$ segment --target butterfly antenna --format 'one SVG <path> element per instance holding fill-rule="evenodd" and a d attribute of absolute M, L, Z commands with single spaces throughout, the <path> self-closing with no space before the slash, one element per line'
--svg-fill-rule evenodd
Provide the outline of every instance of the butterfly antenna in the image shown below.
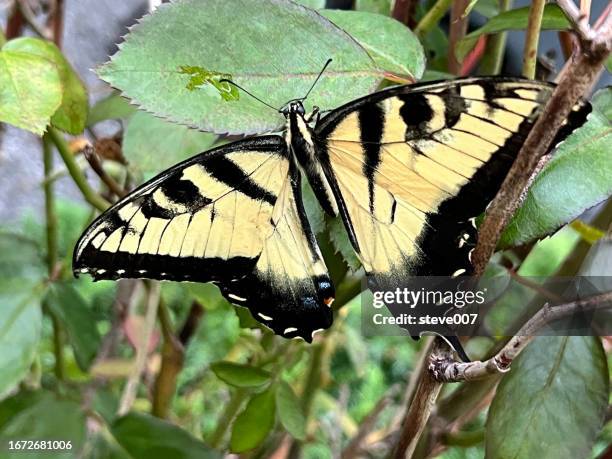
<path fill-rule="evenodd" d="M 279 111 L 277 108 L 272 106 L 253 94 L 236 83 L 231 80 L 227 79 L 221 79 L 220 82 L 226 82 L 234 86 L 240 90 L 244 92 L 250 96 L 264 105 L 272 109 L 277 112 Z"/>
<path fill-rule="evenodd" d="M 320 72 L 310 88 L 306 94 L 301 100 L 306 100 L 312 90 L 313 90 L 320 78 L 322 76 L 326 69 L 332 61 L 331 57 L 330 59 L 327 60 L 327 61 Z"/>

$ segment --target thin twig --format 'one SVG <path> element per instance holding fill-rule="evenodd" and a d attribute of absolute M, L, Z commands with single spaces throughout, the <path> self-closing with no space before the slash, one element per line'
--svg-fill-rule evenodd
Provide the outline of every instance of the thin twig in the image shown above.
<path fill-rule="evenodd" d="M 53 272 L 56 268 L 58 257 L 58 220 L 56 212 L 55 199 L 53 183 L 49 181 L 45 181 L 44 189 L 45 201 L 46 238 L 47 242 L 47 264 L 48 274 L 50 279 L 57 275 Z M 65 365 L 63 335 L 62 325 L 45 300 L 43 308 L 50 316 L 53 328 L 53 338 L 55 362 L 54 369 L 56 378 L 60 381 L 65 381 Z M 46 134 L 43 138 L 43 154 L 44 174 L 45 178 L 49 177 L 52 173 L 53 169 L 53 154 L 51 142 Z"/>
<path fill-rule="evenodd" d="M 507 36 L 507 32 L 499 32 L 488 37 L 486 47 L 479 69 L 479 73 L 485 75 L 496 75 L 500 73 L 502 68 L 506 45 Z M 502 13 L 509 10 L 512 4 L 512 0 L 499 0 L 499 12 Z"/>
<path fill-rule="evenodd" d="M 531 4 L 530 8 L 523 55 L 523 62 L 522 75 L 531 79 L 535 78 L 538 45 L 542 21 L 546 0 L 534 0 Z"/>
<path fill-rule="evenodd" d="M 16 3 L 20 10 L 20 12 L 25 21 L 30 27 L 34 32 L 42 38 L 50 41 L 53 37 L 51 30 L 47 29 L 37 21 L 35 15 L 30 6 L 27 0 L 16 0 Z"/>
<path fill-rule="evenodd" d="M 15 2 L 13 5 L 7 21 L 5 36 L 5 40 L 10 40 L 17 37 L 21 35 L 22 29 L 25 22 L 25 19 L 18 4 Z"/>
<path fill-rule="evenodd" d="M 158 313 L 161 328 L 164 341 L 162 348 L 162 360 L 160 370 L 155 382 L 153 396 L 152 414 L 157 417 L 163 418 L 167 418 L 173 397 L 175 393 L 178 376 L 183 367 L 185 354 L 184 347 L 174 333 L 169 313 L 164 303 L 160 302 Z"/>
<path fill-rule="evenodd" d="M 460 75 L 461 71 L 461 62 L 457 61 L 456 50 L 456 44 L 464 37 L 467 30 L 468 18 L 465 13 L 466 9 L 469 4 L 469 0 L 460 0 L 452 2 L 449 36 L 448 59 L 448 68 L 449 72 L 455 75 Z"/>
<path fill-rule="evenodd" d="M 498 193 L 490 205 L 480 228 L 478 242 L 473 253 L 473 261 L 476 275 L 481 275 L 496 246 L 503 229 L 517 207 L 529 181 L 541 158 L 548 150 L 557 132 L 580 97 L 584 96 L 600 73 L 602 66 L 609 54 L 612 47 L 612 18 L 608 17 L 595 38 L 589 41 L 585 39 L 590 33 L 581 37 L 581 52 L 575 54 L 572 60 L 568 62 L 551 97 L 528 135 Z"/>
<path fill-rule="evenodd" d="M 546 305 L 535 314 L 532 318 L 528 320 L 515 336 L 494 356 L 488 360 L 465 363 L 442 357 L 432 361 L 429 369 L 436 380 L 446 382 L 464 381 L 478 379 L 509 371 L 511 363 L 533 338 L 535 333 L 543 327 L 550 323 L 578 312 L 586 312 L 610 308 L 612 307 L 612 291 L 584 299 L 574 301 L 561 305 L 554 306 Z"/>
<path fill-rule="evenodd" d="M 392 17 L 397 20 L 407 25 L 410 29 L 414 29 L 415 25 L 416 25 L 415 18 L 416 7 L 419 1 L 413 0 L 396 0 L 394 3 L 392 13 Z"/>
<path fill-rule="evenodd" d="M 419 378 L 419 382 L 416 389 L 415 394 L 409 408 L 404 417 L 400 432 L 399 438 L 392 456 L 395 459 L 404 459 L 407 457 L 411 457 L 426 426 L 443 383 L 433 378 L 429 368 L 430 364 L 424 366 Z M 434 347 L 429 358 L 430 360 L 434 359 L 451 358 L 450 350 L 444 341 L 440 338 L 436 338 L 434 342 Z"/>
<path fill-rule="evenodd" d="M 49 22 L 52 33 L 53 39 L 58 48 L 61 48 L 62 45 L 63 33 L 64 0 L 54 0 L 52 10 L 49 16 Z"/>
<path fill-rule="evenodd" d="M 341 458 L 344 459 L 350 459 L 358 457 L 363 442 L 367 436 L 374 428 L 381 414 L 384 410 L 390 404 L 397 390 L 397 386 L 392 386 L 378 401 L 372 409 L 363 419 L 360 424 L 357 432 L 342 451 Z"/>
<path fill-rule="evenodd" d="M 419 22 L 414 30 L 415 34 L 421 38 L 425 37 L 439 22 L 446 13 L 452 4 L 452 0 L 437 0 L 435 4 L 431 8 Z"/>
<path fill-rule="evenodd" d="M 87 160 L 91 167 L 101 180 L 108 188 L 112 193 L 121 198 L 127 195 L 127 191 L 122 188 L 114 179 L 107 174 L 103 167 L 95 150 L 95 148 L 88 144 L 82 150 L 83 155 Z"/>
<path fill-rule="evenodd" d="M 59 131 L 52 127 L 48 127 L 48 133 L 64 162 L 69 173 L 86 200 L 88 202 L 98 210 L 103 211 L 107 209 L 110 205 L 105 199 L 100 196 L 90 187 L 84 174 L 78 166 L 74 156 L 68 145 Z"/>
<path fill-rule="evenodd" d="M 131 374 L 127 381 L 122 394 L 117 412 L 118 416 L 123 416 L 129 412 L 136 398 L 137 389 L 146 365 L 148 354 L 150 340 L 155 325 L 160 298 L 160 284 L 157 282 L 149 282 L 150 286 L 147 297 L 145 317 L 140 336 L 140 339 L 136 351 L 135 363 Z"/>

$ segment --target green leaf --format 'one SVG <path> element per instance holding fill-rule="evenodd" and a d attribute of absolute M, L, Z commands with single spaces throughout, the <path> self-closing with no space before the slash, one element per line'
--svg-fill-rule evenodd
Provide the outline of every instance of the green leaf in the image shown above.
<path fill-rule="evenodd" d="M 267 390 L 252 397 L 243 411 L 237 417 L 233 425 L 230 443 L 230 450 L 235 453 L 239 453 L 253 449 L 262 443 L 273 427 L 275 422 L 275 398 L 273 389 L 272 387 Z"/>
<path fill-rule="evenodd" d="M 357 11 L 331 10 L 322 10 L 321 14 L 348 33 L 366 49 L 378 67 L 386 73 L 387 78 L 393 79 L 394 75 L 399 78 L 418 80 L 425 70 L 425 57 L 423 48 L 415 34 L 408 28 L 397 20 L 384 15 Z"/>
<path fill-rule="evenodd" d="M 111 427 L 111 431 L 118 443 L 130 454 L 133 459 L 165 459 L 169 458 L 178 459 L 219 459 L 223 456 L 218 452 L 209 448 L 202 442 L 193 437 L 190 433 L 166 421 L 141 413 L 131 413 L 115 421 Z"/>
<path fill-rule="evenodd" d="M 389 16 L 391 12 L 391 0 L 355 0 L 355 10 L 386 15 Z"/>
<path fill-rule="evenodd" d="M 29 280 L 14 278 L 10 280 L 3 278 L 0 282 L 0 303 L 2 310 L 0 318 L 0 400 L 10 391 L 26 376 L 35 357 L 40 338 L 42 322 L 42 317 L 40 305 L 44 287 Z"/>
<path fill-rule="evenodd" d="M 324 110 L 333 108 L 374 90 L 384 76 L 364 49 L 354 39 L 314 11 L 287 0 L 237 1 L 209 0 L 203 4 L 200 0 L 185 0 L 162 5 L 133 28 L 118 53 L 97 72 L 101 77 L 150 112 L 179 123 L 218 133 L 253 134 L 279 129 L 285 124 L 284 117 L 245 94 L 240 94 L 239 101 L 225 102 L 214 87 L 208 85 L 198 91 L 189 91 L 186 86 L 191 76 L 180 73 L 180 66 L 205 66 L 218 72 L 231 74 L 235 82 L 275 107 L 281 107 L 286 101 L 305 95 L 328 58 L 335 59 L 308 98 L 308 109 L 315 103 Z"/>
<path fill-rule="evenodd" d="M 38 241 L 22 234 L 7 232 L 0 228 L 0 261 L 0 279 L 19 278 L 25 278 L 35 281 L 40 281 L 47 275 L 47 271 L 44 266 L 43 259 L 41 255 L 42 249 Z"/>
<path fill-rule="evenodd" d="M 60 78 L 57 67 L 51 62 L 38 56 L 19 52 L 5 51 L 4 47 L 0 53 L 0 122 L 4 122 L 29 131 L 39 135 L 43 134 L 52 117 L 62 102 L 62 90 Z"/>
<path fill-rule="evenodd" d="M 52 125 L 71 134 L 79 134 L 84 130 L 87 117 L 88 105 L 87 93 L 84 85 L 56 45 L 51 42 L 29 37 L 23 37 L 9 41 L 2 50 L 27 54 L 45 59 L 54 64 L 59 75 L 62 88 L 62 103 L 50 120 Z"/>
<path fill-rule="evenodd" d="M 86 418 L 79 404 L 75 401 L 58 399 L 54 395 L 44 392 L 43 394 L 33 393 L 29 396 L 33 398 L 31 402 L 21 401 L 23 408 L 13 415 L 0 429 L 0 435 L 3 445 L 3 459 L 38 458 L 48 455 L 39 452 L 25 453 L 21 451 L 8 452 L 5 446 L 8 440 L 58 440 L 71 442 L 71 449 L 49 453 L 49 457 L 55 459 L 72 458 L 79 457 L 79 453 L 85 442 L 86 436 Z"/>
<path fill-rule="evenodd" d="M 511 371 L 502 379 L 490 408 L 487 421 L 486 450 L 487 459 L 525 458 L 554 459 L 564 457 L 573 458 L 588 457 L 592 445 L 601 427 L 608 403 L 609 381 L 606 358 L 599 338 L 590 336 L 551 336 L 536 338 L 519 356 L 512 365 Z"/>
<path fill-rule="evenodd" d="M 486 17 L 486 18 L 490 18 L 499 14 L 499 2 L 496 0 L 477 0 L 475 5 L 473 9 L 480 14 Z"/>
<path fill-rule="evenodd" d="M 208 149 L 215 143 L 217 136 L 209 133 L 205 133 L 163 120 L 144 112 L 139 111 L 130 119 L 126 129 L 123 141 L 123 152 L 127 159 L 144 174 L 156 174 L 181 161 Z"/>
<path fill-rule="evenodd" d="M 189 81 L 187 83 L 186 87 L 190 92 L 209 84 L 213 86 L 219 93 L 222 99 L 226 101 L 235 101 L 240 99 L 237 87 L 224 80 L 232 80 L 232 74 L 226 74 L 208 70 L 198 66 L 179 66 L 179 73 L 190 75 Z"/>
<path fill-rule="evenodd" d="M 455 52 L 458 60 L 461 62 L 474 46 L 480 36 L 487 34 L 491 34 L 509 30 L 526 29 L 528 23 L 529 7 L 524 7 L 503 12 L 493 17 L 482 27 L 468 34 L 462 39 L 458 41 Z M 542 19 L 541 30 L 565 30 L 569 28 L 569 22 L 561 9 L 555 4 L 547 4 L 544 10 L 544 14 Z"/>
<path fill-rule="evenodd" d="M 502 248 L 520 245 L 549 234 L 564 224 L 579 216 L 582 212 L 612 195 L 612 155 L 610 155 L 610 143 L 612 139 L 612 129 L 609 123 L 601 113 L 593 110 L 584 126 L 580 127 L 561 144 L 554 155 L 534 181 L 529 190 L 525 200 L 514 216 L 502 235 L 500 242 Z"/>
<path fill-rule="evenodd" d="M 347 232 L 341 219 L 338 217 L 328 220 L 328 225 L 330 241 L 335 249 L 337 254 L 339 252 L 347 264 L 351 271 L 355 272 L 362 266 L 349 240 Z"/>
<path fill-rule="evenodd" d="M 608 87 L 600 90 L 595 93 L 591 101 L 592 105 L 604 115 L 609 122 L 612 122 L 612 87 L 608 86 Z"/>
<path fill-rule="evenodd" d="M 296 0 L 296 3 L 300 4 L 306 7 L 313 9 L 321 9 L 325 7 L 326 1 L 327 0 Z"/>
<path fill-rule="evenodd" d="M 260 387 L 270 382 L 271 378 L 271 374 L 267 371 L 253 366 L 222 361 L 211 364 L 211 369 L 217 377 L 232 386 L 240 388 L 255 388 Z"/>
<path fill-rule="evenodd" d="M 73 348 L 76 360 L 81 370 L 87 371 L 97 354 L 101 340 L 96 324 L 95 317 L 91 308 L 71 283 L 67 282 L 53 283 L 48 290 L 47 303 L 51 311 L 62 324 L 66 331 L 70 342 Z"/>
<path fill-rule="evenodd" d="M 299 440 L 304 440 L 306 433 L 306 420 L 301 407 L 300 403 L 293 390 L 286 382 L 281 380 L 276 386 L 275 397 L 276 395 L 276 404 L 277 414 L 282 425 L 293 437 Z"/>
<path fill-rule="evenodd" d="M 126 119 L 133 115 L 137 111 L 136 107 L 129 104 L 128 100 L 122 97 L 119 93 L 114 93 L 109 96 L 96 102 L 89 112 L 87 122 L 88 127 L 92 126 L 102 121 L 114 119 Z"/>

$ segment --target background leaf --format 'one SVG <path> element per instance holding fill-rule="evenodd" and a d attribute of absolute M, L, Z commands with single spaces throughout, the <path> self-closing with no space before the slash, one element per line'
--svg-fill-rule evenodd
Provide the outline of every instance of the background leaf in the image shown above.
<path fill-rule="evenodd" d="M 162 120 L 142 111 L 138 111 L 130 119 L 125 132 L 123 144 L 123 152 L 129 162 L 139 169 L 147 178 L 158 173 L 183 160 L 209 149 L 217 139 L 216 135 L 202 132 Z"/>
<path fill-rule="evenodd" d="M 184 459 L 213 459 L 222 458 L 221 454 L 211 449 L 184 430 L 170 423 L 154 417 L 140 413 L 131 413 L 119 419 L 112 425 L 111 430 L 118 443 L 130 454 L 133 459 L 165 459 L 169 458 Z"/>
<path fill-rule="evenodd" d="M 300 402 L 289 384 L 281 380 L 276 386 L 275 392 L 277 413 L 280 421 L 287 431 L 295 438 L 302 441 L 306 435 L 306 422 Z"/>
<path fill-rule="evenodd" d="M 71 282 L 56 282 L 51 285 L 46 298 L 49 308 L 62 324 L 66 331 L 74 352 L 76 360 L 81 370 L 87 371 L 97 354 L 101 339 L 97 329 L 95 317 L 90 307 Z"/>
<path fill-rule="evenodd" d="M 425 57 L 423 49 L 415 34 L 403 24 L 390 17 L 372 13 L 355 11 L 331 10 L 322 10 L 321 14 L 343 29 L 359 42 L 370 55 L 379 68 L 399 76 L 408 77 L 418 80 L 423 74 L 425 67 Z M 374 29 L 377 33 L 371 33 Z"/>
<path fill-rule="evenodd" d="M 25 129 L 39 135 L 43 134 L 52 117 L 62 102 L 62 91 L 61 82 L 57 67 L 51 62 L 41 57 L 20 52 L 7 51 L 3 48 L 0 52 L 0 101 L 0 121 Z"/>
<path fill-rule="evenodd" d="M 528 21 L 529 11 L 530 7 L 524 7 L 503 12 L 493 17 L 478 29 L 468 34 L 462 39 L 458 41 L 455 50 L 456 57 L 460 62 L 465 57 L 474 46 L 481 35 L 491 34 L 508 30 L 526 29 Z M 565 30 L 569 28 L 569 23 L 562 10 L 555 4 L 547 4 L 545 7 L 541 25 L 541 30 Z"/>
<path fill-rule="evenodd" d="M 2 398 L 26 376 L 35 357 L 40 338 L 42 322 L 41 307 L 40 307 L 43 290 L 41 286 L 25 279 L 4 279 L 0 280 L 0 303 L 2 310 L 0 317 L 0 362 L 0 398 Z"/>
<path fill-rule="evenodd" d="M 89 111 L 87 122 L 87 126 L 90 127 L 102 121 L 114 119 L 127 119 L 137 111 L 136 107 L 129 104 L 128 100 L 123 97 L 119 94 L 115 92 L 109 96 L 98 101 L 95 104 Z"/>
<path fill-rule="evenodd" d="M 238 364 L 230 362 L 216 362 L 211 365 L 211 369 L 218 378 L 235 387 L 244 388 L 253 388 L 260 387 L 269 382 L 272 374 L 262 369 L 248 365 Z"/>
<path fill-rule="evenodd" d="M 275 398 L 273 389 L 270 388 L 259 394 L 254 395 L 248 403 L 245 409 L 238 416 L 233 425 L 230 443 L 230 448 L 232 452 L 238 453 L 247 451 L 256 447 L 262 443 L 274 425 L 275 419 Z"/>
<path fill-rule="evenodd" d="M 62 101 L 60 106 L 52 117 L 51 122 L 55 127 L 72 134 L 79 134 L 84 130 L 87 117 L 88 105 L 87 93 L 83 84 L 61 52 L 54 43 L 36 38 L 24 37 L 9 41 L 3 48 L 4 50 L 38 56 L 51 62 L 56 66 L 62 88 Z"/>
<path fill-rule="evenodd" d="M 512 365 L 511 371 L 502 379 L 490 408 L 487 421 L 486 454 L 487 459 L 525 458 L 554 459 L 562 457 L 588 457 L 591 446 L 601 426 L 608 403 L 609 379 L 605 355 L 599 338 L 590 336 L 552 336 L 536 338 L 519 356 Z"/>
<path fill-rule="evenodd" d="M 31 394 L 17 404 L 19 408 L 0 428 L 0 435 L 3 445 L 2 457 L 8 459 L 12 458 L 33 459 L 42 457 L 40 452 L 27 453 L 22 451 L 8 451 L 4 446 L 8 440 L 56 440 L 69 441 L 73 444 L 71 450 L 57 451 L 47 454 L 54 459 L 71 459 L 78 456 L 80 451 L 84 444 L 86 436 L 85 416 L 79 404 L 75 401 L 59 399 L 54 395 L 46 392 L 41 394 Z"/>
<path fill-rule="evenodd" d="M 554 155 L 534 181 L 529 190 L 525 200 L 514 216 L 502 235 L 499 245 L 503 248 L 523 244 L 551 233 L 564 224 L 577 217 L 587 209 L 607 198 L 612 194 L 612 157 L 609 153 L 609 146 L 612 139 L 612 128 L 608 120 L 597 110 L 589 115 L 587 123 L 579 128 L 560 145 Z"/>
<path fill-rule="evenodd" d="M 283 117 L 243 93 L 238 101 L 227 102 L 209 85 L 198 91 L 187 91 L 188 75 L 179 74 L 179 66 L 203 66 L 206 70 L 231 74 L 234 80 L 275 107 L 280 107 L 289 100 L 304 95 L 328 58 L 335 59 L 313 91 L 307 105 L 317 104 L 324 110 L 336 107 L 373 90 L 383 77 L 366 51 L 346 33 L 315 12 L 287 0 L 238 0 L 231 2 L 220 0 L 186 0 L 162 5 L 133 28 L 119 52 L 98 72 L 101 77 L 150 112 L 177 122 L 212 132 L 250 134 L 279 129 L 284 123 Z"/>

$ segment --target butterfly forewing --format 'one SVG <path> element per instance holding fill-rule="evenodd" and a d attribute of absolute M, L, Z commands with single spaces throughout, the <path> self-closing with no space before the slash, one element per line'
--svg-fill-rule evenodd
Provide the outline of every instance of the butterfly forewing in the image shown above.
<path fill-rule="evenodd" d="M 112 279 L 132 277 L 182 281 L 215 282 L 232 303 L 249 307 L 254 317 L 285 337 L 300 336 L 310 341 L 315 330 L 329 327 L 332 319 L 329 305 L 334 293 L 322 258 L 304 214 L 300 193 L 299 175 L 290 157 L 284 140 L 277 136 L 267 136 L 233 143 L 202 154 L 176 166 L 136 190 L 100 216 L 88 229 L 76 246 L 73 265 L 76 273 L 89 273 L 97 279 Z"/>

